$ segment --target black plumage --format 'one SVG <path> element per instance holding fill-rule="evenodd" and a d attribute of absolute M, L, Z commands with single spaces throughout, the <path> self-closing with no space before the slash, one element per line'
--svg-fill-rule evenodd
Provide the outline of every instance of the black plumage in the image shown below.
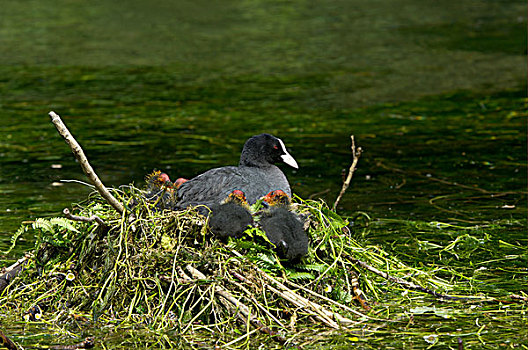
<path fill-rule="evenodd" d="M 302 221 L 294 212 L 290 211 L 290 197 L 283 191 L 277 190 L 269 193 L 262 199 L 269 205 L 269 209 L 264 210 L 261 215 L 259 223 L 269 240 L 276 246 L 278 255 L 291 261 L 297 261 L 308 253 L 309 240 L 304 230 Z"/>
<path fill-rule="evenodd" d="M 283 162 L 295 168 L 299 166 L 286 150 L 283 141 L 269 134 L 259 134 L 247 140 L 243 148 L 238 166 L 229 166 L 211 169 L 202 174 L 197 176 L 182 184 L 177 191 L 178 201 L 178 208 L 185 208 L 191 205 L 204 204 L 208 206 L 214 205 L 220 202 L 236 189 L 244 192 L 248 202 L 253 204 L 260 198 L 271 191 L 280 189 L 291 196 L 291 191 L 287 178 L 275 164 L 279 162 Z"/>
<path fill-rule="evenodd" d="M 264 211 L 261 215 L 259 224 L 266 234 L 269 240 L 276 246 L 278 255 L 291 261 L 296 261 L 308 253 L 308 247 L 309 243 L 308 238 L 303 228 L 303 224 L 296 214 L 283 207 L 277 207 Z"/>
<path fill-rule="evenodd" d="M 253 218 L 248 209 L 248 204 L 242 191 L 234 190 L 223 203 L 210 206 L 209 223 L 210 231 L 216 236 L 221 238 L 234 237 L 240 237 L 245 230 L 253 223 Z"/>

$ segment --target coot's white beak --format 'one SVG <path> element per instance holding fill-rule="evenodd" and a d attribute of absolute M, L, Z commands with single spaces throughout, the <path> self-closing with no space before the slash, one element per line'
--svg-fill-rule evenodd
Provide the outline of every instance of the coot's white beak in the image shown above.
<path fill-rule="evenodd" d="M 284 144 L 282 140 L 279 139 L 280 144 L 282 148 L 282 151 L 286 154 L 281 155 L 281 158 L 283 162 L 287 164 L 296 169 L 298 169 L 298 165 L 294 158 L 288 153 Z"/>

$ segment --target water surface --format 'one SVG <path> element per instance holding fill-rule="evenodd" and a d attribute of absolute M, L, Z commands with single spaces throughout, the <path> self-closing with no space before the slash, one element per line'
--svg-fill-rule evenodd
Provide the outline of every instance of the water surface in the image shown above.
<path fill-rule="evenodd" d="M 342 171 L 350 165 L 350 134 L 364 151 L 350 189 L 340 203 L 339 212 L 351 215 L 358 211 L 367 212 L 375 222 L 364 238 L 383 246 L 411 262 L 419 257 L 429 264 L 436 259 L 417 247 L 422 240 L 446 245 L 462 232 L 420 227 L 421 223 L 439 222 L 471 227 L 482 225 L 490 229 L 474 231 L 475 237 L 492 237 L 470 255 L 451 261 L 462 268 L 487 260 L 494 288 L 505 294 L 526 288 L 526 253 L 521 254 L 509 271 L 514 248 L 500 247 L 499 240 L 526 247 L 526 2 L 517 1 L 352 1 L 324 2 L 241 1 L 117 2 L 28 1 L 3 3 L 0 25 L 0 131 L 3 136 L 0 145 L 0 251 L 8 247 L 10 235 L 25 221 L 44 216 L 58 216 L 63 208 L 84 199 L 91 189 L 78 184 L 56 185 L 60 179 L 86 180 L 70 151 L 48 119 L 50 109 L 60 114 L 85 151 L 106 186 L 143 182 L 144 175 L 157 167 L 173 177 L 190 177 L 212 167 L 237 163 L 243 142 L 252 135 L 267 131 L 282 138 L 301 167 L 296 171 L 283 167 L 296 193 L 303 197 L 320 197 L 332 204 L 342 184 Z M 8 258 L 12 259 L 33 245 L 29 234 Z M 386 337 L 386 346 L 402 343 L 400 338 Z M 409 340 L 423 346 L 423 338 Z M 512 327 L 520 327 L 520 318 Z"/>

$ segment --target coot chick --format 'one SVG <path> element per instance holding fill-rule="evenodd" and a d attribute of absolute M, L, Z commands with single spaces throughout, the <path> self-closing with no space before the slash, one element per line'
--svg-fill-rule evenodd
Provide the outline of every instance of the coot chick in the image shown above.
<path fill-rule="evenodd" d="M 261 134 L 249 138 L 244 145 L 238 166 L 229 166 L 211 169 L 193 178 L 181 185 L 177 192 L 179 208 L 185 208 L 191 205 L 203 204 L 210 206 L 220 202 L 236 189 L 243 191 L 249 203 L 254 204 L 257 200 L 271 191 L 279 189 L 291 196 L 291 191 L 287 178 L 279 168 L 273 164 L 283 162 L 293 167 L 298 168 L 296 161 L 287 151 L 283 141 L 269 134 Z"/>
<path fill-rule="evenodd" d="M 170 180 L 168 175 L 157 170 L 146 176 L 146 180 L 147 186 L 146 190 L 145 197 L 148 201 L 155 203 L 155 206 L 160 209 L 173 209 L 175 205 L 176 201 L 176 197 L 175 186 Z"/>
<path fill-rule="evenodd" d="M 280 190 L 276 190 L 269 192 L 266 196 L 262 197 L 263 203 L 270 206 L 275 207 L 282 207 L 288 209 L 290 209 L 291 200 L 290 198 L 284 191 Z"/>
<path fill-rule="evenodd" d="M 253 218 L 249 211 L 249 206 L 243 192 L 239 190 L 235 190 L 220 204 L 210 206 L 209 225 L 211 232 L 216 236 L 221 238 L 234 237 L 240 237 L 247 227 L 253 223 Z"/>
<path fill-rule="evenodd" d="M 262 212 L 259 223 L 269 240 L 277 247 L 277 251 L 280 256 L 294 262 L 298 260 L 308 253 L 308 248 L 309 242 L 300 219 L 297 215 L 289 210 L 290 202 L 290 197 L 283 191 L 280 190 L 271 192 L 262 199 L 271 206 Z"/>
<path fill-rule="evenodd" d="M 174 183 L 175 188 L 177 189 L 184 183 L 188 181 L 188 179 L 182 178 L 178 178 Z"/>
<path fill-rule="evenodd" d="M 163 189 L 167 189 L 172 190 L 172 183 L 168 175 L 158 170 L 154 170 L 151 174 L 148 174 L 145 178 L 147 185 L 147 190 L 155 192 Z"/>

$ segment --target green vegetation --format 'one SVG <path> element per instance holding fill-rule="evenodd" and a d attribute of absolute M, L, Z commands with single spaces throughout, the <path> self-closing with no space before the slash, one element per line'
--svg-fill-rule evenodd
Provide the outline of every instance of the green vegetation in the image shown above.
<path fill-rule="evenodd" d="M 206 219 L 193 211 L 158 211 L 141 197 L 141 191 L 133 186 L 123 186 L 114 194 L 131 209 L 120 215 L 95 192 L 83 203 L 74 206 L 74 214 L 85 217 L 97 216 L 106 223 L 70 221 L 63 218 L 38 219 L 20 229 L 12 241 L 29 228 L 36 236 L 35 250 L 24 270 L 0 295 L 0 313 L 4 315 L 4 324 L 13 324 L 25 318 L 29 325 L 34 324 L 55 335 L 54 343 L 68 343 L 73 336 L 77 344 L 87 332 L 100 328 L 94 341 L 110 348 L 116 340 L 106 329 L 110 327 L 126 338 L 120 345 L 133 344 L 131 339 L 159 347 L 249 347 L 269 336 L 268 344 L 308 345 L 317 342 L 332 344 L 334 337 L 323 340 L 314 334 L 336 327 L 353 344 L 374 348 L 378 334 L 390 333 L 394 339 L 404 340 L 411 334 L 424 336 L 424 343 L 453 346 L 461 336 L 468 344 L 479 342 L 486 345 L 487 332 L 493 332 L 498 319 L 517 325 L 527 305 L 512 303 L 508 289 L 489 286 L 492 279 L 483 260 L 470 268 L 456 263 L 489 249 L 497 229 L 519 225 L 512 221 L 471 227 L 438 222 L 427 223 L 406 221 L 404 225 L 413 226 L 406 232 L 421 232 L 420 239 L 409 239 L 417 247 L 418 256 L 409 257 L 366 243 L 363 238 L 373 227 L 366 213 L 358 213 L 354 218 L 344 218 L 331 211 L 324 202 L 296 199 L 295 210 L 305 218 L 311 243 L 309 255 L 293 266 L 277 257 L 262 231 L 256 228 L 248 229 L 243 238 L 220 242 L 208 233 Z M 431 332 L 425 329 L 411 329 L 415 319 L 423 317 L 445 319 L 444 328 L 453 319 L 462 319 L 463 329 Z M 524 247 L 499 240 L 501 248 L 508 251 L 509 269 L 516 269 L 526 283 L 526 273 L 511 261 L 527 261 Z M 425 240 L 428 234 L 449 235 L 449 243 L 443 246 Z M 525 334 L 511 333 L 510 345 L 518 345 Z M 396 222 L 376 222 L 388 231 Z M 15 341 L 31 342 L 22 335 L 12 335 Z M 474 322 L 480 329 L 470 331 L 465 327 Z M 439 294 L 451 294 L 443 299 Z"/>
<path fill-rule="evenodd" d="M 375 247 L 411 270 L 404 278 L 415 278 L 414 270 L 446 282 L 452 294 L 481 295 L 496 301 L 440 300 L 428 295 L 406 290 L 367 271 L 354 268 L 372 309 L 367 313 L 354 300 L 345 304 L 381 321 L 368 319 L 365 332 L 352 327 L 354 333 L 330 330 L 298 313 L 299 326 L 292 330 L 288 322 L 286 335 L 307 348 L 458 348 L 458 337 L 466 349 L 526 346 L 526 305 L 511 304 L 510 294 L 527 292 L 526 147 L 526 1 L 432 1 L 402 0 L 375 2 L 365 0 L 317 2 L 256 1 L 188 2 L 131 0 L 124 4 L 108 1 L 85 2 L 30 0 L 3 2 L 0 26 L 0 135 L 0 252 L 9 249 L 14 231 L 19 238 L 10 254 L 0 256 L 0 267 L 7 266 L 35 247 L 59 247 L 50 251 L 57 258 L 42 268 L 42 274 L 77 272 L 74 279 L 61 287 L 58 276 L 49 281 L 52 293 L 73 286 L 85 285 L 89 279 L 73 266 L 59 264 L 70 256 L 80 257 L 82 244 L 97 225 L 54 219 L 63 208 L 88 196 L 89 188 L 59 180 L 85 178 L 45 114 L 51 109 L 61 113 L 107 186 L 142 182 L 144 175 L 156 167 L 174 177 L 192 177 L 212 167 L 237 163 L 241 145 L 249 136 L 267 131 L 282 138 L 301 167 L 297 172 L 286 171 L 294 192 L 303 198 L 322 198 L 330 204 L 341 187 L 341 170 L 350 163 L 349 135 L 365 150 L 351 186 L 337 209 L 343 219 L 323 210 L 320 202 L 300 201 L 301 206 L 313 206 L 338 226 L 354 221 L 349 237 L 362 248 Z M 191 324 L 196 333 L 179 336 L 182 329 L 133 321 L 132 315 L 148 315 L 135 308 L 126 322 L 113 323 L 102 313 L 95 323 L 92 316 L 97 295 L 89 297 L 84 307 L 45 310 L 41 321 L 26 321 L 21 318 L 45 291 L 33 259 L 17 286 L 28 282 L 28 298 L 1 305 L 2 330 L 24 347 L 76 343 L 91 335 L 102 348 L 128 349 L 156 344 L 190 346 L 184 337 L 204 340 L 204 347 L 242 337 L 233 347 L 280 346 L 258 331 L 245 338 L 248 329 L 226 316 L 234 333 L 225 335 Z M 245 264 L 254 264 L 271 275 L 311 286 L 322 272 L 312 253 L 300 268 L 278 263 L 265 240 L 252 230 L 253 238 L 220 244 L 201 232 L 196 232 L 200 245 L 189 248 L 194 255 L 200 248 Z M 144 249 L 119 238 L 121 217 L 106 208 L 96 210 L 111 226 L 112 247 L 127 247 L 130 254 Z M 90 208 L 105 204 L 93 196 L 74 210 L 90 216 Z M 345 302 L 349 295 L 333 285 L 321 294 Z M 210 292 L 217 278 L 198 283 L 195 293 Z M 232 276 L 224 273 L 225 281 L 237 297 L 243 295 Z M 165 243 L 158 243 L 156 253 L 176 256 Z M 332 269 L 325 273 L 339 283 L 344 275 Z M 399 275 L 399 269 L 391 265 L 380 269 Z M 8 293 L 24 293 L 12 284 Z M 192 255 L 187 262 L 197 265 L 200 260 Z M 232 255 L 234 251 L 245 253 L 244 260 Z M 130 223 L 122 222 L 132 237 Z M 356 211 L 369 215 L 353 218 Z M 29 293 L 37 284 L 44 289 Z M 135 195 L 124 190 L 123 198 Z M 104 287 L 99 280 L 93 290 Z M 147 299 L 141 302 L 159 307 Z"/>

